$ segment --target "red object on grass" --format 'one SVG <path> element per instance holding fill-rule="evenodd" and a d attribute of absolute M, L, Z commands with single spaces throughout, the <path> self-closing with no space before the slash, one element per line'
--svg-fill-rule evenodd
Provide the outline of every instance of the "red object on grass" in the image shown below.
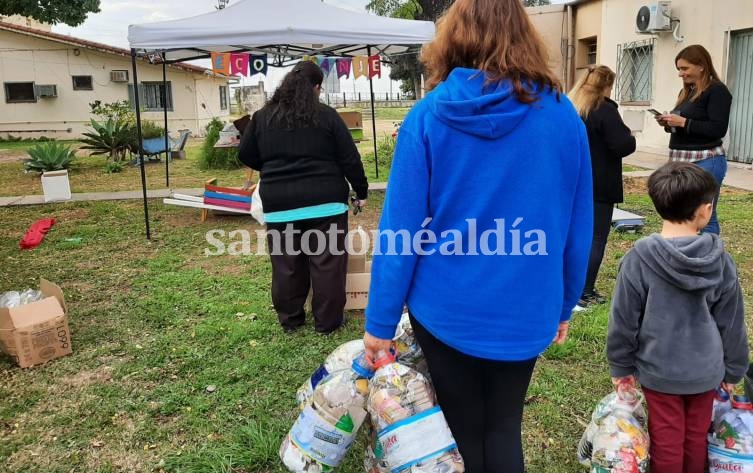
<path fill-rule="evenodd" d="M 55 223 L 55 218 L 46 218 L 37 221 L 32 224 L 19 244 L 21 249 L 32 249 L 40 245 L 43 240 L 45 235 Z"/>

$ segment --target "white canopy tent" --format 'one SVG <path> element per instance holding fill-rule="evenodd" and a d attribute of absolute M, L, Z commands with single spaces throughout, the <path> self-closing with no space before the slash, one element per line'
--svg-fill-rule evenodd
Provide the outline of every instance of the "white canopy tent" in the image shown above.
<path fill-rule="evenodd" d="M 271 56 L 270 65 L 281 66 L 296 61 L 305 55 L 344 56 L 371 55 L 373 51 L 383 54 L 392 54 L 407 50 L 412 45 L 423 44 L 433 40 L 435 29 L 433 22 L 388 18 L 344 9 L 315 0 L 239 0 L 222 9 L 189 18 L 146 24 L 129 26 L 128 38 L 131 48 L 134 84 L 138 83 L 136 60 L 137 55 L 161 58 L 163 63 L 206 58 L 213 52 L 249 52 Z M 150 236 L 143 155 L 140 156 L 147 239 Z M 138 94 L 134 94 L 137 113 L 137 128 L 140 143 L 141 132 Z M 376 137 L 372 85 L 371 104 L 374 141 Z M 165 128 L 167 131 L 167 116 L 165 111 Z"/>

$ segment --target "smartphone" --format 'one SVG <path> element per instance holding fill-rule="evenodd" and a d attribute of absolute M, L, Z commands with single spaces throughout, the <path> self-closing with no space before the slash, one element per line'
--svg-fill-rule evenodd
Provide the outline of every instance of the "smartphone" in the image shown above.
<path fill-rule="evenodd" d="M 661 113 L 655 109 L 651 108 L 647 110 L 647 111 L 651 113 L 655 116 L 658 116 L 663 114 Z"/>

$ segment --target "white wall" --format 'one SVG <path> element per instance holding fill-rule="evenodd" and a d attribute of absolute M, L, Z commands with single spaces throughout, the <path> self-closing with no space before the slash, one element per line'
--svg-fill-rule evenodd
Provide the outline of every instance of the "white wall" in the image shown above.
<path fill-rule="evenodd" d="M 681 49 L 692 44 L 701 44 L 709 50 L 718 73 L 723 76 L 726 69 L 727 29 L 736 30 L 753 28 L 753 0 L 672 0 L 672 16 L 681 19 L 679 34 L 684 35 L 684 41 L 678 43 L 670 32 L 655 35 L 652 86 L 652 97 L 650 104 L 638 106 L 622 106 L 623 110 L 644 110 L 650 107 L 663 111 L 672 109 L 682 84 L 674 65 L 674 58 Z M 635 19 L 639 8 L 646 4 L 646 0 L 603 0 L 602 34 L 599 47 L 600 61 L 616 70 L 617 64 L 617 45 L 645 39 L 653 36 L 635 33 Z M 639 147 L 649 151 L 666 152 L 669 137 L 646 112 L 644 122 L 644 131 L 637 134 Z"/>
<path fill-rule="evenodd" d="M 128 99 L 128 83 L 119 83 L 110 81 L 110 70 L 129 70 L 129 79 L 133 80 L 130 56 L 120 56 L 12 32 L 0 30 L 0 82 L 23 81 L 34 81 L 37 85 L 54 83 L 57 87 L 58 98 L 39 99 L 34 103 L 6 103 L 4 87 L 0 83 L 0 134 L 30 137 L 46 136 L 61 139 L 77 138 L 86 129 L 91 117 L 90 103 L 96 100 L 110 102 Z M 228 83 L 225 79 L 221 79 L 168 67 L 167 78 L 171 83 L 174 110 L 168 112 L 168 126 L 171 132 L 187 127 L 196 135 L 203 134 L 203 127 L 213 115 L 227 120 L 230 110 L 219 110 L 219 85 Z M 162 65 L 150 65 L 140 61 L 138 65 L 139 81 L 162 81 Z M 93 80 L 93 91 L 73 90 L 72 75 L 91 75 Z M 163 122 L 162 111 L 143 113 L 145 119 Z"/>

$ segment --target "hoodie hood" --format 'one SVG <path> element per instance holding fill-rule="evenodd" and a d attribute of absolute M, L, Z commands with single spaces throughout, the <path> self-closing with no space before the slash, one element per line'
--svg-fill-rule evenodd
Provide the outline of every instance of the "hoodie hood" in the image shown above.
<path fill-rule="evenodd" d="M 635 251 L 639 256 L 659 277 L 684 290 L 695 290 L 706 289 L 722 283 L 725 261 L 723 244 L 717 235 L 705 233 L 698 236 L 666 239 L 657 234 L 653 234 L 646 238 L 638 241 L 635 246 Z"/>
<path fill-rule="evenodd" d="M 514 95 L 512 84 L 506 80 L 491 84 L 485 85 L 486 76 L 481 71 L 463 68 L 455 68 L 443 82 L 427 96 L 431 111 L 441 121 L 451 127 L 464 133 L 488 139 L 497 139 L 513 131 L 530 110 L 531 106 L 518 101 Z"/>

